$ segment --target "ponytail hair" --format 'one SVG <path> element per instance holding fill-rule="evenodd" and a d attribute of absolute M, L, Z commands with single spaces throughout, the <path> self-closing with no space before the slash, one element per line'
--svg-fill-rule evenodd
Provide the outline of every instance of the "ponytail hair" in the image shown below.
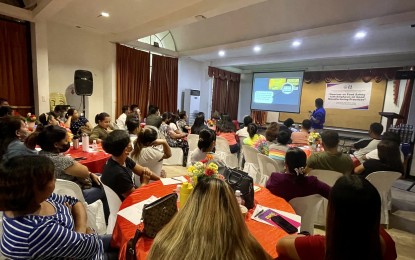
<path fill-rule="evenodd" d="M 134 142 L 134 148 L 132 152 L 131 153 L 131 157 L 136 161 L 138 161 L 142 149 L 149 146 L 157 139 L 158 135 L 157 131 L 152 128 L 148 127 L 149 128 L 145 127 L 145 128 L 139 131 L 137 135 L 137 139 Z"/>
<path fill-rule="evenodd" d="M 213 141 L 216 141 L 216 135 L 214 131 L 210 129 L 204 129 L 200 131 L 199 136 L 198 147 L 201 151 L 206 152 L 206 151 L 211 145 Z"/>
<path fill-rule="evenodd" d="M 108 113 L 104 112 L 101 113 L 96 115 L 95 118 L 95 123 L 98 124 L 100 120 L 101 121 L 104 121 L 106 117 L 110 117 L 110 115 Z"/>
<path fill-rule="evenodd" d="M 256 124 L 252 123 L 248 125 L 247 130 L 248 133 L 250 138 L 253 138 L 257 132 L 258 130 L 258 128 Z"/>

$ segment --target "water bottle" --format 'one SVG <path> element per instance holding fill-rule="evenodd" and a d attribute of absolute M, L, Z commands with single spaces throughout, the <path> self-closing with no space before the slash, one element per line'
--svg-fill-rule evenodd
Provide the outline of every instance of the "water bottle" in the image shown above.
<path fill-rule="evenodd" d="M 96 140 L 93 140 L 92 147 L 92 149 L 95 153 L 97 150 L 97 144 Z"/>
<path fill-rule="evenodd" d="M 175 192 L 177 195 L 177 202 L 180 202 L 180 193 L 182 185 L 181 187 L 181 185 L 177 185 L 176 188 Z"/>
<path fill-rule="evenodd" d="M 90 151 L 89 150 L 89 136 L 85 133 L 83 133 L 82 136 L 82 150 L 86 152 Z"/>
<path fill-rule="evenodd" d="M 244 200 L 242 198 L 242 194 L 240 190 L 236 190 L 235 193 L 236 198 L 239 205 L 244 205 Z"/>
<path fill-rule="evenodd" d="M 179 207 L 182 208 L 183 208 L 190 194 L 193 190 L 193 188 L 192 184 L 188 183 L 189 182 L 184 182 L 180 190 L 180 200 Z"/>

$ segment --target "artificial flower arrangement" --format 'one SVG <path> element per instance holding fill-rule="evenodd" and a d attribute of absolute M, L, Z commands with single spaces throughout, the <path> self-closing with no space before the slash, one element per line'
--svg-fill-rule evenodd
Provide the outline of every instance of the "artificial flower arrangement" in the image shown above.
<path fill-rule="evenodd" d="M 31 113 L 27 113 L 26 120 L 28 122 L 36 122 L 37 118 L 36 119 L 36 115 L 32 115 Z"/>
<path fill-rule="evenodd" d="M 317 132 L 314 131 L 310 133 L 308 139 L 309 145 L 317 144 L 321 143 L 320 142 L 321 137 L 320 134 Z"/>
<path fill-rule="evenodd" d="M 208 119 L 207 121 L 207 125 L 211 127 L 215 125 L 216 125 L 216 120 L 214 119 Z"/>
<path fill-rule="evenodd" d="M 202 160 L 195 163 L 187 168 L 188 174 L 188 175 L 192 181 L 194 187 L 197 183 L 198 179 L 202 178 L 203 177 L 213 177 L 221 179 L 224 179 L 223 175 L 219 174 L 218 171 L 218 165 L 214 162 L 212 162 L 213 158 L 213 156 L 209 154 L 208 154 L 205 159 Z"/>

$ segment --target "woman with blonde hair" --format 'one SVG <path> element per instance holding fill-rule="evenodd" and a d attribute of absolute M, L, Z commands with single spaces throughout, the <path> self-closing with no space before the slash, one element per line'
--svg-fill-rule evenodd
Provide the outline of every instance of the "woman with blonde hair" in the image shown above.
<path fill-rule="evenodd" d="M 148 256 L 149 260 L 164 259 L 236 259 L 240 260 L 244 259 L 248 260 L 259 259 L 272 259 L 250 233 L 245 223 L 233 191 L 223 180 L 212 177 L 202 177 L 199 181 L 185 205 L 165 227 L 160 232 L 156 237 Z"/>

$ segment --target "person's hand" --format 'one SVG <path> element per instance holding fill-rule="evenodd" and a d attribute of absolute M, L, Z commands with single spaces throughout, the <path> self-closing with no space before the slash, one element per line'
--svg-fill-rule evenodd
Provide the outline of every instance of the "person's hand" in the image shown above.
<path fill-rule="evenodd" d="M 164 169 L 162 169 L 160 175 L 161 178 L 166 178 L 166 173 Z"/>
<path fill-rule="evenodd" d="M 144 184 L 148 184 L 149 181 L 152 175 L 152 172 L 146 167 L 145 166 L 143 171 L 142 178 Z"/>
<path fill-rule="evenodd" d="M 96 183 L 96 184 L 100 186 L 101 184 L 101 182 L 98 176 L 92 173 L 90 173 L 90 177 L 92 181 Z"/>
<path fill-rule="evenodd" d="M 162 144 L 166 143 L 166 140 L 164 139 L 157 139 L 150 144 L 152 146 L 164 145 Z"/>

